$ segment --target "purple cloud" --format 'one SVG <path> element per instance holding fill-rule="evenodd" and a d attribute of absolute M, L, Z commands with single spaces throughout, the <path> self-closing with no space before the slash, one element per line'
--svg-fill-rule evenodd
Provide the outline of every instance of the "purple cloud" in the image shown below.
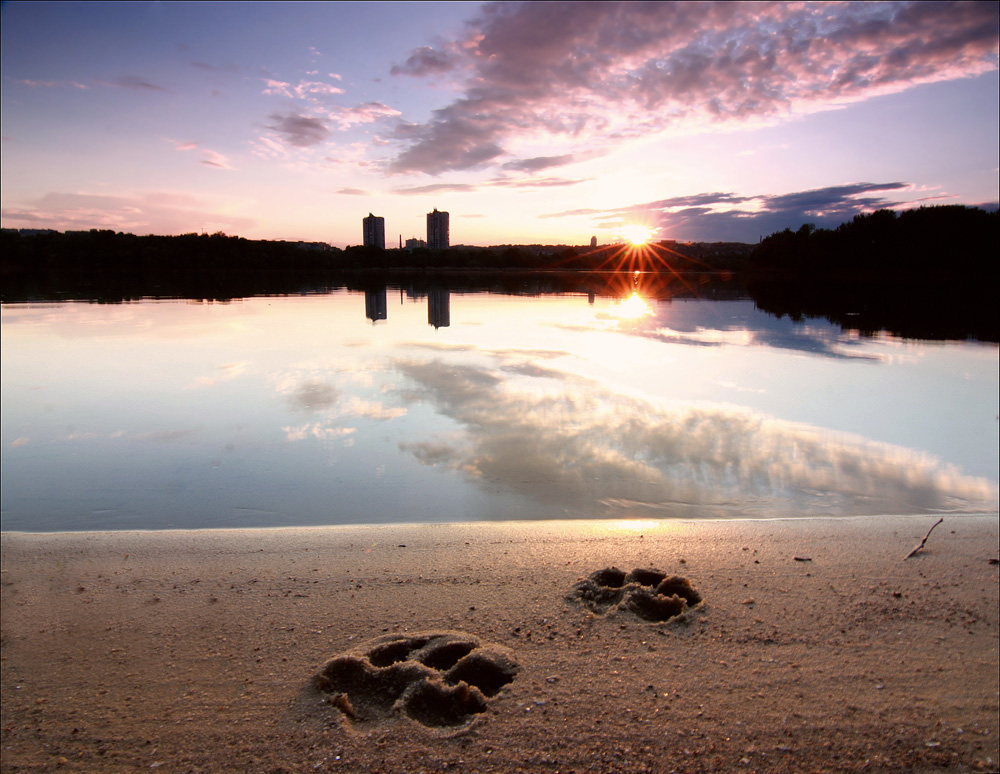
<path fill-rule="evenodd" d="M 34 88 L 57 88 L 70 87 L 83 90 L 89 89 L 89 87 L 76 81 L 42 81 L 23 79 L 17 79 L 12 82 L 19 83 Z"/>
<path fill-rule="evenodd" d="M 760 237 L 789 227 L 796 228 L 807 222 L 821 227 L 832 228 L 863 212 L 900 206 L 901 202 L 884 194 L 908 188 L 909 184 L 901 182 L 885 183 L 860 183 L 775 195 L 740 196 L 725 192 L 707 193 L 677 197 L 606 210 L 584 209 L 542 214 L 543 218 L 590 216 L 599 221 L 598 228 L 615 228 L 626 222 L 637 220 L 655 227 L 662 237 L 679 240 L 756 242 Z"/>
<path fill-rule="evenodd" d="M 403 146 L 389 166 L 390 171 L 436 174 L 494 163 L 505 155 L 505 142 L 521 135 L 561 136 L 578 143 L 625 138 L 694 120 L 737 121 L 787 112 L 809 112 L 908 88 L 916 84 L 965 77 L 996 69 L 1000 3 L 799 3 L 573 2 L 567 3 L 490 3 L 471 24 L 466 38 L 436 49 L 420 48 L 394 74 L 421 75 L 461 69 L 470 72 L 464 93 L 423 124 L 402 126 L 393 138 Z"/>
<path fill-rule="evenodd" d="M 508 162 L 503 165 L 504 169 L 523 172 L 535 172 L 554 167 L 561 166 L 572 163 L 575 158 L 573 154 L 564 154 L 566 155 L 537 157 Z"/>
<path fill-rule="evenodd" d="M 137 90 L 144 90 L 164 92 L 169 92 L 172 90 L 150 82 L 137 76 L 130 75 L 117 78 L 112 84 L 122 88 Z"/>
<path fill-rule="evenodd" d="M 273 113 L 270 117 L 274 123 L 265 127 L 274 131 L 290 144 L 299 147 L 307 147 L 324 142 L 330 133 L 322 119 L 295 114 L 282 115 Z"/>
<path fill-rule="evenodd" d="M 240 70 L 236 65 L 230 65 L 222 67 L 199 61 L 191 61 L 190 66 L 196 69 L 215 74 L 231 75 L 235 75 L 239 74 Z"/>
<path fill-rule="evenodd" d="M 391 70 L 391 75 L 409 75 L 418 77 L 443 73 L 453 69 L 457 66 L 458 58 L 453 54 L 448 52 L 440 51 L 428 46 L 424 46 L 415 50 L 403 65 L 395 65 Z"/>
<path fill-rule="evenodd" d="M 432 193 L 449 192 L 467 192 L 476 190 L 477 186 L 466 184 L 431 184 L 429 185 L 395 189 L 394 193 L 405 195 L 419 195 Z"/>

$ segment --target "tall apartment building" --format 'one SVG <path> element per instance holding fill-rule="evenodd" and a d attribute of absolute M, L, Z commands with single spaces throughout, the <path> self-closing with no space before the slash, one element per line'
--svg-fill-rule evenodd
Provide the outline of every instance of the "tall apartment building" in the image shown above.
<path fill-rule="evenodd" d="M 449 212 L 440 212 L 435 208 L 433 212 L 427 214 L 427 246 L 431 249 L 437 249 L 448 248 L 450 245 L 449 222 Z"/>
<path fill-rule="evenodd" d="M 381 249 L 385 249 L 385 231 L 384 218 L 370 214 L 363 219 L 363 243 L 365 247 L 376 247 Z"/>

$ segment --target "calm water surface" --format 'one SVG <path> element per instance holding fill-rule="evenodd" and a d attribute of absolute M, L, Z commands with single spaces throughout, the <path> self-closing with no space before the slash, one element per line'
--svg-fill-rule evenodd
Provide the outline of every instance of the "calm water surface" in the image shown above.
<path fill-rule="evenodd" d="M 77 302 L 2 307 L 2 529 L 29 531 L 281 526 L 363 523 L 572 518 L 656 519 L 841 515 L 998 510 L 998 350 L 996 345 L 865 339 L 818 320 L 798 323 L 760 313 L 751 301 L 613 299 L 574 294 L 532 297 L 442 291 L 421 295 L 392 290 L 251 299 L 225 304 L 167 300 L 104 306 Z"/>

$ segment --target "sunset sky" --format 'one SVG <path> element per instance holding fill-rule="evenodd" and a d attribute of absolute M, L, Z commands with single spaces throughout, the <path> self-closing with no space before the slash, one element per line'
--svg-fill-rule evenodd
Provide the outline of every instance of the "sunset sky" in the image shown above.
<path fill-rule="evenodd" d="M 452 244 L 609 242 L 627 222 L 649 225 L 659 238 L 750 241 L 790 225 L 833 226 L 864 210 L 958 203 L 997 207 L 998 192 L 998 2 L 982 3 L 228 3 L 4 3 L 2 12 L 2 225 L 9 228 L 110 229 L 140 233 L 223 232 L 253 238 L 323 241 L 339 246 L 361 243 L 361 218 L 371 212 L 386 218 L 386 241 L 425 236 L 425 214 L 433 208 L 450 211 Z"/>

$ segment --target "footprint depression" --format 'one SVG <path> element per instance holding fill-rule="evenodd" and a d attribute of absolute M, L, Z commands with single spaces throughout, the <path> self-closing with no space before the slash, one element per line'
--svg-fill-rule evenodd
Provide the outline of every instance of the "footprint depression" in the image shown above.
<path fill-rule="evenodd" d="M 582 604 L 593 612 L 603 614 L 616 610 L 628 611 L 647 621 L 664 622 L 680 616 L 701 603 L 702 597 L 687 578 L 669 575 L 657 569 L 635 569 L 628 573 L 615 567 L 595 571 L 585 580 L 575 585 L 568 595 L 568 599 Z"/>
<path fill-rule="evenodd" d="M 460 632 L 433 632 L 409 635 L 390 635 L 376 639 L 357 649 L 349 651 L 328 661 L 313 678 L 313 686 L 352 723 L 362 725 L 382 723 L 404 716 L 429 727 L 452 727 L 464 725 L 487 709 L 489 699 L 497 695 L 504 686 L 512 682 L 519 668 L 512 652 L 503 646 L 482 642 L 475 636 Z"/>

